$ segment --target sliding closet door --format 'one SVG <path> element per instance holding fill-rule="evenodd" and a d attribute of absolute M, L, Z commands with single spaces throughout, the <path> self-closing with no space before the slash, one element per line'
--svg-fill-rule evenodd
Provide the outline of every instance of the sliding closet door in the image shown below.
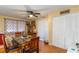
<path fill-rule="evenodd" d="M 45 41 L 47 40 L 48 34 L 48 23 L 47 19 L 43 19 L 41 20 L 37 20 L 36 23 L 38 36 L 40 37 L 40 40 Z"/>
<path fill-rule="evenodd" d="M 76 39 L 78 38 L 78 34 L 76 35 L 75 36 L 76 33 L 74 32 L 78 30 L 75 30 L 75 28 L 76 24 L 75 26 L 76 23 L 75 23 L 76 15 L 74 14 L 68 14 L 66 15 L 65 15 L 53 18 L 53 24 L 52 22 L 53 26 L 53 46 L 55 44 L 57 46 L 62 48 L 63 46 L 66 50 L 67 49 L 74 46 L 74 45 L 77 40 Z M 79 21 L 76 21 L 77 22 Z M 79 26 L 77 26 L 77 27 L 78 27 Z M 77 36 L 77 37 L 76 38 L 76 36 Z"/>
<path fill-rule="evenodd" d="M 73 47 L 74 43 L 74 29 L 75 25 L 74 16 L 76 15 L 70 14 L 69 14 L 65 16 L 65 48 L 67 49 Z"/>
<path fill-rule="evenodd" d="M 74 20 L 75 20 L 75 24 L 74 33 L 74 40 L 75 44 L 78 43 L 79 43 L 79 13 L 76 13 L 75 16 L 76 16 Z"/>
<path fill-rule="evenodd" d="M 67 17 L 66 22 L 66 26 L 65 39 L 65 45 L 66 49 L 72 47 L 76 47 L 76 43 L 79 43 L 79 13 L 76 13 L 72 14 L 67 15 L 66 19 Z"/>
<path fill-rule="evenodd" d="M 57 17 L 54 17 L 52 21 L 52 27 L 53 25 L 52 29 L 53 33 L 52 31 L 53 35 L 52 39 L 53 37 L 52 41 L 52 44 L 58 47 L 62 47 L 60 48 L 64 47 L 66 49 L 77 46 L 74 44 L 79 43 L 79 13 L 72 13 L 74 14 L 69 14 Z"/>
<path fill-rule="evenodd" d="M 64 48 L 64 38 L 65 26 L 65 20 L 64 16 L 60 16 L 58 17 L 54 17 L 52 20 L 52 36 L 53 34 L 52 39 L 52 44 L 55 46 L 62 48 Z"/>

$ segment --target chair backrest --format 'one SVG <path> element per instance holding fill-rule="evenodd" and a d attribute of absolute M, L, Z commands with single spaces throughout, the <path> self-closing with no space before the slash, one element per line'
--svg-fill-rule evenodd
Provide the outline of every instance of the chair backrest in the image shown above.
<path fill-rule="evenodd" d="M 21 36 L 21 32 L 15 32 L 15 36 Z"/>
<path fill-rule="evenodd" d="M 5 34 L 4 42 L 5 52 L 8 53 L 9 51 L 18 47 L 18 43 L 13 39 L 13 37 L 6 35 Z"/>
<path fill-rule="evenodd" d="M 3 39 L 4 41 L 4 34 L 0 34 L 0 45 L 3 45 L 4 44 Z"/>
<path fill-rule="evenodd" d="M 0 34 L 0 39 L 1 43 L 0 44 L 3 45 L 4 45 L 5 52 L 7 52 L 7 48 L 6 50 L 7 47 L 5 39 L 5 35 L 4 34 Z"/>

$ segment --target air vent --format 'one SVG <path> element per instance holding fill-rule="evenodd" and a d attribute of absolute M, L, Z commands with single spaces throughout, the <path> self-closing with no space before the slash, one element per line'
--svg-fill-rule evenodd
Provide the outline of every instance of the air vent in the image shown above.
<path fill-rule="evenodd" d="M 67 10 L 61 11 L 60 14 L 65 14 L 70 13 L 70 10 L 68 8 Z"/>

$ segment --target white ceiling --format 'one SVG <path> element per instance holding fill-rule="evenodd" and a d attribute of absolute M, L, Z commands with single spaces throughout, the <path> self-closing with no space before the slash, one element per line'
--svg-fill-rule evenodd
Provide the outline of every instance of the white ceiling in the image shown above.
<path fill-rule="evenodd" d="M 49 12 L 54 11 L 60 9 L 67 8 L 68 7 L 72 7 L 70 6 L 66 5 L 68 6 L 62 5 L 0 5 L 0 15 L 5 16 L 9 16 L 18 18 L 23 19 L 27 19 L 27 15 L 28 15 L 26 11 L 30 10 L 29 11 L 31 10 L 35 12 L 40 12 L 41 14 L 41 16 L 46 16 Z"/>

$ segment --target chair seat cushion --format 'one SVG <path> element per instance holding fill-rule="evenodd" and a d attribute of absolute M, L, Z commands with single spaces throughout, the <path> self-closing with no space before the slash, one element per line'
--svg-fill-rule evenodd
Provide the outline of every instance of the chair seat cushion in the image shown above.
<path fill-rule="evenodd" d="M 6 49 L 10 50 L 13 50 L 18 48 L 18 46 L 13 46 Z"/>

